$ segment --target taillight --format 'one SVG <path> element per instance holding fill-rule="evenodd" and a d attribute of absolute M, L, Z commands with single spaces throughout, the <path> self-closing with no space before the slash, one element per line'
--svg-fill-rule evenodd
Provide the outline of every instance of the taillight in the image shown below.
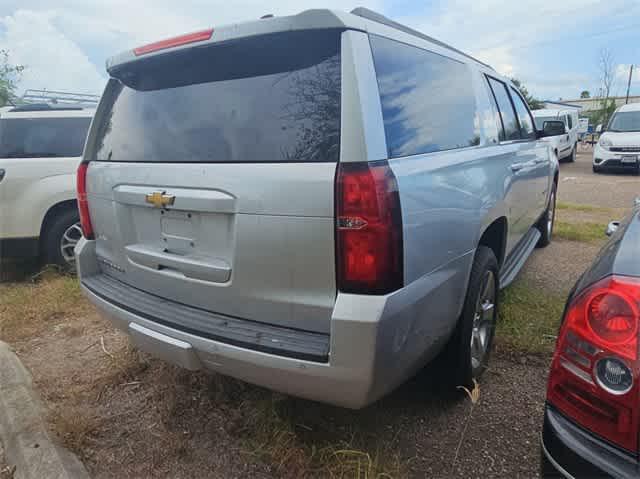
<path fill-rule="evenodd" d="M 638 328 L 640 321 L 640 280 L 628 277 L 610 276 L 593 285 L 574 299 L 568 307 L 560 332 L 550 372 L 547 396 L 547 401 L 578 424 L 616 445 L 635 453 L 638 449 L 638 438 L 640 422 L 640 372 Z"/>
<path fill-rule="evenodd" d="M 209 40 L 213 32 L 213 28 L 205 30 L 199 31 L 186 34 L 166 39 L 135 48 L 133 51 L 136 56 L 150 53 L 161 50 L 183 45 L 203 41 Z"/>
<path fill-rule="evenodd" d="M 86 188 L 86 177 L 89 163 L 81 163 L 77 171 L 76 181 L 77 185 L 77 197 L 78 207 L 82 231 L 85 238 L 90 239 L 94 239 L 94 234 L 89 213 Z"/>
<path fill-rule="evenodd" d="M 402 221 L 397 183 L 394 174 L 386 161 L 367 163 L 339 163 L 336 182 L 337 277 L 338 289 L 343 292 L 365 294 L 385 294 L 403 287 Z"/>

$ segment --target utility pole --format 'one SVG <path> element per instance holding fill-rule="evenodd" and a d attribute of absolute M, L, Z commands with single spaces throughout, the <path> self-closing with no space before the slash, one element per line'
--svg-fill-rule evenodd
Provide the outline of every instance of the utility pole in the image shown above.
<path fill-rule="evenodd" d="M 625 104 L 628 104 L 629 95 L 631 82 L 632 81 L 632 77 L 634 65 L 632 64 L 631 63 L 629 73 L 628 84 L 626 93 L 626 97 Z"/>

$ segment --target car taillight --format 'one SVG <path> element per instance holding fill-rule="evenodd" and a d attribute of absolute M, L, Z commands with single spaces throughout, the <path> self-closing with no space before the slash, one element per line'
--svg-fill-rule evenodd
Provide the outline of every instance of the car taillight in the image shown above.
<path fill-rule="evenodd" d="M 150 53 L 161 50 L 183 45 L 203 41 L 209 40 L 213 33 L 213 28 L 190 33 L 166 39 L 138 47 L 133 49 L 134 54 L 137 56 Z"/>
<path fill-rule="evenodd" d="M 94 239 L 94 234 L 89 213 L 86 186 L 86 177 L 89 163 L 81 163 L 78 168 L 76 177 L 77 189 L 77 197 L 78 207 L 82 231 L 85 238 L 90 239 Z"/>
<path fill-rule="evenodd" d="M 336 214 L 337 284 L 340 291 L 351 293 L 368 294 L 385 294 L 403 287 L 402 221 L 397 183 L 394 174 L 386 161 L 339 164 L 336 181 Z"/>
<path fill-rule="evenodd" d="M 574 299 L 568 306 L 560 331 L 550 373 L 547 394 L 547 401 L 578 424 L 616 445 L 634 453 L 638 450 L 638 436 L 640 421 L 640 363 L 638 355 L 638 326 L 640 322 L 640 280 L 628 277 L 610 276 L 592 285 Z"/>

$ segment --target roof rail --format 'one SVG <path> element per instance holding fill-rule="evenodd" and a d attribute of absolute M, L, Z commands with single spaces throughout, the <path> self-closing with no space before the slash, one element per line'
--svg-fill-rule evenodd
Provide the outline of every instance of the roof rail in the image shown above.
<path fill-rule="evenodd" d="M 78 105 L 96 106 L 99 101 L 100 97 L 99 95 L 69 92 L 46 90 L 27 89 L 21 98 L 21 102 L 28 103 Z"/>
<path fill-rule="evenodd" d="M 20 105 L 16 106 L 10 109 L 9 112 L 24 112 L 47 111 L 60 111 L 81 110 L 83 109 L 82 105 L 60 105 L 44 103 L 27 103 Z"/>
<path fill-rule="evenodd" d="M 386 25 L 409 34 L 420 38 L 455 52 L 468 58 L 490 69 L 495 71 L 491 66 L 447 44 L 436 39 L 404 25 L 394 21 L 378 13 L 364 7 L 357 7 L 350 12 L 350 13 L 375 22 Z"/>

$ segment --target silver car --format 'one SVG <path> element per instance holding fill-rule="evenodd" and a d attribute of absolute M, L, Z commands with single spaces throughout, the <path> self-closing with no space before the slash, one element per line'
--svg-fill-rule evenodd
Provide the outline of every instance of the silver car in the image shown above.
<path fill-rule="evenodd" d="M 212 370 L 285 393 L 358 409 L 387 394 L 439 354 L 445 355 L 453 384 L 470 384 L 486 367 L 497 315 L 498 290 L 511 282 L 535 246 L 549 244 L 553 226 L 558 167 L 519 92 L 492 68 L 444 44 L 363 8 L 349 13 L 318 10 L 211 29 L 136 48 L 108 60 L 109 81 L 92 125 L 78 176 L 78 195 L 84 238 L 75 250 L 81 285 L 88 298 L 141 349 L 186 368 Z"/>

